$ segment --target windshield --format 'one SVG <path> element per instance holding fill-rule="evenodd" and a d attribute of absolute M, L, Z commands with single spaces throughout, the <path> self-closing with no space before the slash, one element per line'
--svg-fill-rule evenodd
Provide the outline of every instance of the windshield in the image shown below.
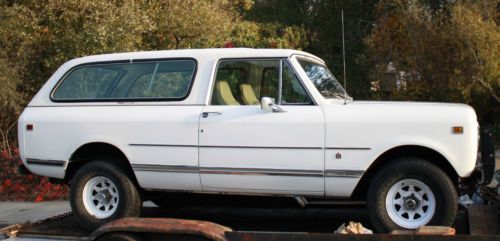
<path fill-rule="evenodd" d="M 298 61 L 303 69 L 320 93 L 326 98 L 332 98 L 343 99 L 347 96 L 347 99 L 352 99 L 345 91 L 341 85 L 336 79 L 326 66 L 306 59 L 302 59 L 298 58 Z"/>

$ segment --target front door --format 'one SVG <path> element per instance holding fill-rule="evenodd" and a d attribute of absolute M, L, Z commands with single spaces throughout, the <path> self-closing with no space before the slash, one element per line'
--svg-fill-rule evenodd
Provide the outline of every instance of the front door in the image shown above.
<path fill-rule="evenodd" d="M 314 103 L 293 71 L 286 61 L 278 59 L 246 60 L 224 60 L 219 63 L 210 105 L 204 107 L 200 117 L 199 138 L 199 166 L 203 191 L 218 191 L 234 193 L 264 193 L 318 195 L 324 195 L 324 154 L 323 150 L 324 140 L 324 116 L 321 108 Z M 285 112 L 274 112 L 261 109 L 260 102 L 261 97 L 273 97 Z"/>

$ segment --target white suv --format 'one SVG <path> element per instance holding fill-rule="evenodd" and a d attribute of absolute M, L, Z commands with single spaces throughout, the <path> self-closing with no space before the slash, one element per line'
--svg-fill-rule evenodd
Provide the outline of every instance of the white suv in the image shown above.
<path fill-rule="evenodd" d="M 276 49 L 193 49 L 99 55 L 74 59 L 61 66 L 26 107 L 19 120 L 19 142 L 23 163 L 31 172 L 67 182 L 71 185 L 70 200 L 72 208 L 79 220 L 93 228 L 113 219 L 140 215 L 142 201 L 150 198 L 154 192 L 214 194 L 277 195 L 295 197 L 304 204 L 316 200 L 365 199 L 372 223 L 378 231 L 406 228 L 413 229 L 426 224 L 451 225 L 457 209 L 457 192 L 455 187 L 459 178 L 470 176 L 475 167 L 478 144 L 478 124 L 474 110 L 465 104 L 433 103 L 352 101 L 319 57 L 300 51 Z"/>

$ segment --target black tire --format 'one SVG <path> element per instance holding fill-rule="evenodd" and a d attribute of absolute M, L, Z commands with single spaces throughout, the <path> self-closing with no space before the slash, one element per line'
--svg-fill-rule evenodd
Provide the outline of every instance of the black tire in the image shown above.
<path fill-rule="evenodd" d="M 416 180 L 426 185 L 432 192 L 435 198 L 435 207 L 433 216 L 429 211 L 429 215 L 415 216 L 411 213 L 413 219 L 418 219 L 424 216 L 431 218 L 425 225 L 451 226 L 454 220 L 457 210 L 457 193 L 455 187 L 449 177 L 440 168 L 429 162 L 415 157 L 408 157 L 404 158 L 400 158 L 385 166 L 376 174 L 368 192 L 367 201 L 367 207 L 370 219 L 375 230 L 382 233 L 400 229 L 409 229 L 399 225 L 390 217 L 389 212 L 386 207 L 386 198 L 394 184 L 395 188 L 391 190 L 396 190 L 400 187 L 404 187 L 404 181 Z M 405 218 L 410 215 L 403 213 L 407 210 L 415 210 L 406 208 L 411 206 L 411 199 L 417 200 L 417 203 L 424 203 L 410 194 L 400 200 L 408 200 L 409 205 L 400 206 L 398 210 L 396 205 L 391 214 Z M 395 196 L 391 195 L 388 200 L 392 197 L 396 199 L 400 198 L 404 195 L 396 194 Z M 394 209 L 397 213 L 404 207 L 401 215 L 394 213 Z M 433 210 L 428 207 L 422 210 Z M 421 196 L 429 198 L 426 194 Z M 412 190 L 418 190 L 418 188 Z"/>
<path fill-rule="evenodd" d="M 71 185 L 69 198 L 71 207 L 77 219 L 83 224 L 86 229 L 93 230 L 97 228 L 103 224 L 116 219 L 127 217 L 139 217 L 142 205 L 141 197 L 138 189 L 129 176 L 126 171 L 115 165 L 108 162 L 100 161 L 92 161 L 80 168 L 71 181 Z M 116 188 L 118 200 L 116 207 L 109 217 L 100 218 L 90 213 L 85 206 L 84 201 L 84 189 L 86 184 L 95 177 L 104 177 L 111 181 L 114 184 Z"/>

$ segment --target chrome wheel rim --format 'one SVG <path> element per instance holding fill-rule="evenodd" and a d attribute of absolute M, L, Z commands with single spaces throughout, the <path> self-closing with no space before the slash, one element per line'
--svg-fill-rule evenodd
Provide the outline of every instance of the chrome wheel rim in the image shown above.
<path fill-rule="evenodd" d="M 101 176 L 97 176 L 90 179 L 86 184 L 83 190 L 83 203 L 85 208 L 89 214 L 99 219 L 104 219 L 109 217 L 114 214 L 117 209 L 119 203 L 119 199 L 118 190 L 115 184 L 109 179 L 105 177 Z"/>
<path fill-rule="evenodd" d="M 428 223 L 434 215 L 436 206 L 436 199 L 431 189 L 424 183 L 415 179 L 404 179 L 395 183 L 389 190 L 386 197 L 386 209 L 391 220 L 399 226 L 409 229 L 415 229 Z"/>

